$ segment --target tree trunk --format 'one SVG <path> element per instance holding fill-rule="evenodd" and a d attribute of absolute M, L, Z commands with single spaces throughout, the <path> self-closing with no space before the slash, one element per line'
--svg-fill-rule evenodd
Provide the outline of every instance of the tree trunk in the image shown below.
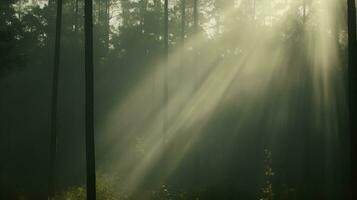
<path fill-rule="evenodd" d="M 78 25 L 79 11 L 79 0 L 75 0 L 75 21 L 74 23 L 75 27 L 75 31 L 77 37 L 78 31 Z"/>
<path fill-rule="evenodd" d="M 186 0 L 182 0 L 181 11 L 181 77 L 183 77 L 184 57 L 185 51 L 185 34 L 186 16 Z"/>
<path fill-rule="evenodd" d="M 50 152 L 50 172 L 49 197 L 53 197 L 55 193 L 55 179 L 56 171 L 55 164 L 56 166 L 57 143 L 57 119 L 58 97 L 58 75 L 60 59 L 60 52 L 61 44 L 60 46 L 61 36 L 62 13 L 62 0 L 57 0 L 56 23 L 55 41 L 54 52 L 54 61 L 52 86 L 51 113 L 51 129 Z"/>
<path fill-rule="evenodd" d="M 198 0 L 194 0 L 193 11 L 193 21 L 194 19 L 193 28 L 193 32 L 195 37 L 197 37 L 196 41 L 197 40 L 199 39 L 198 36 Z M 196 88 L 198 88 L 198 85 L 200 77 L 199 68 L 197 66 L 197 56 L 198 54 L 197 49 L 198 51 L 197 45 L 198 47 L 197 42 L 193 47 L 194 51 L 193 52 L 194 59 L 193 57 L 193 64 L 195 72 L 196 84 Z"/>
<path fill-rule="evenodd" d="M 356 199 L 357 197 L 356 191 L 357 187 L 357 158 L 356 160 L 357 152 L 357 136 L 356 138 L 357 130 L 357 107 L 356 103 L 357 97 L 357 87 L 356 82 L 357 78 L 356 67 L 356 23 L 356 9 L 354 0 L 348 0 L 348 60 L 348 76 L 349 82 L 348 80 L 349 94 L 349 113 L 350 121 L 349 119 L 350 129 L 350 154 L 351 170 L 350 191 L 350 195 L 351 199 Z"/>
<path fill-rule="evenodd" d="M 94 135 L 94 88 L 94 84 L 93 53 L 93 16 L 92 14 L 93 4 L 92 0 L 85 0 L 85 114 L 86 136 L 86 167 L 87 177 L 86 181 L 87 191 L 87 200 L 96 200 L 96 188 L 95 165 L 95 158 Z"/>
<path fill-rule="evenodd" d="M 110 12 L 110 5 L 109 0 L 106 0 L 105 3 L 105 31 L 104 42 L 105 54 L 107 54 L 109 49 L 109 38 L 110 26 L 109 22 L 110 24 L 110 18 L 109 14 L 110 16 L 109 10 Z"/>
<path fill-rule="evenodd" d="M 306 21 L 306 13 L 307 15 L 306 10 L 306 0 L 303 0 L 303 22 L 305 25 Z"/>
<path fill-rule="evenodd" d="M 145 18 L 147 14 L 148 0 L 142 0 L 140 3 L 140 15 L 139 13 L 140 19 L 140 30 L 142 34 L 144 30 Z"/>
<path fill-rule="evenodd" d="M 163 90 L 164 98 L 164 104 L 163 123 L 163 140 L 164 160 L 164 165 L 166 165 L 166 158 L 165 153 L 166 147 L 167 125 L 167 117 L 168 97 L 168 71 L 168 24 L 168 0 L 165 0 L 164 5 L 164 86 Z"/>
<path fill-rule="evenodd" d="M 130 16 L 129 18 L 130 13 L 129 11 L 130 7 L 129 6 L 130 2 L 127 0 L 120 0 L 122 13 L 122 22 L 124 27 L 125 27 L 129 26 L 129 22 Z"/>
<path fill-rule="evenodd" d="M 193 10 L 194 20 L 194 33 L 197 34 L 198 30 L 198 0 L 194 0 L 194 6 Z"/>

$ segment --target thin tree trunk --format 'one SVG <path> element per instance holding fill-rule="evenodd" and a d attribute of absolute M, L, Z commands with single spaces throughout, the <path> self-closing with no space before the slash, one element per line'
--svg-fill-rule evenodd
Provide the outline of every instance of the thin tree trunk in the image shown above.
<path fill-rule="evenodd" d="M 79 11 L 79 0 L 75 0 L 75 23 L 74 21 L 75 27 L 75 31 L 77 37 L 78 31 L 78 25 Z"/>
<path fill-rule="evenodd" d="M 182 42 L 181 47 L 181 77 L 183 77 L 184 57 L 185 55 L 185 35 L 186 29 L 185 31 L 186 19 L 186 0 L 182 0 L 181 11 L 181 44 Z"/>
<path fill-rule="evenodd" d="M 303 0 L 303 22 L 305 25 L 306 19 L 306 0 Z"/>
<path fill-rule="evenodd" d="M 349 94 L 349 113 L 350 121 L 349 119 L 350 129 L 350 156 L 351 168 L 350 193 L 350 199 L 357 199 L 357 191 L 356 193 L 357 185 L 357 158 L 356 160 L 357 152 L 357 107 L 356 103 L 357 99 L 357 86 L 356 79 L 357 81 L 356 50 L 357 50 L 356 45 L 356 8 L 354 0 L 348 0 L 348 60 L 348 76 L 349 82 L 348 80 Z"/>
<path fill-rule="evenodd" d="M 253 0 L 253 22 L 256 18 L 256 0 Z"/>
<path fill-rule="evenodd" d="M 194 33 L 197 34 L 198 30 L 198 0 L 194 0 L 194 6 L 193 10 L 194 18 Z"/>
<path fill-rule="evenodd" d="M 193 11 L 194 24 L 193 25 L 194 30 L 193 30 L 195 38 L 196 37 L 198 37 L 198 0 L 194 0 Z M 197 56 L 198 54 L 197 49 L 198 51 L 197 45 L 198 47 L 197 43 L 196 43 L 193 48 L 194 48 L 193 56 L 194 56 L 193 60 L 193 64 L 195 72 L 196 84 L 196 88 L 198 88 L 199 78 L 200 80 L 199 72 L 199 68 L 197 66 Z M 199 37 L 198 39 L 195 40 L 199 40 Z"/>
<path fill-rule="evenodd" d="M 123 26 L 126 27 L 129 25 L 129 14 L 130 16 L 129 8 L 130 10 L 129 6 L 130 2 L 127 0 L 120 0 L 121 5 Z"/>
<path fill-rule="evenodd" d="M 86 181 L 87 191 L 87 200 L 96 200 L 96 188 L 95 165 L 95 159 L 94 122 L 94 85 L 93 52 L 93 4 L 92 0 L 85 0 L 85 114 L 86 136 L 86 168 L 87 177 Z"/>
<path fill-rule="evenodd" d="M 23 8 L 22 7 L 22 0 L 19 0 L 18 2 L 19 6 L 18 17 L 20 21 L 22 21 L 22 17 L 21 12 Z"/>
<path fill-rule="evenodd" d="M 104 41 L 105 45 L 105 52 L 107 55 L 109 48 L 109 32 L 110 24 L 109 26 L 110 21 L 109 10 L 110 12 L 110 7 L 109 0 L 106 0 L 105 3 L 105 34 L 104 38 L 105 37 Z"/>
<path fill-rule="evenodd" d="M 168 44 L 168 0 L 165 0 L 164 5 L 164 88 L 163 86 L 164 104 L 163 123 L 163 142 L 164 160 L 164 164 L 166 167 L 166 156 L 165 149 L 166 151 L 167 127 L 167 121 L 168 93 Z"/>
<path fill-rule="evenodd" d="M 197 146 L 193 152 L 194 165 L 193 168 L 194 185 L 195 185 L 197 190 L 200 186 L 200 176 L 201 178 L 200 172 L 201 154 L 200 156 L 201 151 L 200 147 Z M 193 53 L 194 57 L 193 59 L 194 65 L 193 65 L 196 71 L 195 77 L 196 81 L 195 79 L 196 90 L 199 90 L 201 81 L 201 71 L 199 65 L 198 67 L 198 62 L 197 58 L 199 54 L 198 53 L 198 46 L 199 42 L 194 45 L 194 49 Z M 198 0 L 194 0 L 193 10 L 194 30 L 194 34 L 197 39 L 195 40 L 199 41 L 200 40 L 198 28 L 198 20 L 199 16 L 198 7 Z"/>
<path fill-rule="evenodd" d="M 55 193 L 55 181 L 56 169 L 55 164 L 56 166 L 57 143 L 57 120 L 58 98 L 58 77 L 60 58 L 60 52 L 61 44 L 60 46 L 61 36 L 62 13 L 62 0 L 57 0 L 56 22 L 55 43 L 54 57 L 53 78 L 52 88 L 51 111 L 51 126 L 50 161 L 50 182 L 49 197 L 53 197 Z"/>
<path fill-rule="evenodd" d="M 48 51 L 52 51 L 54 48 L 53 43 L 52 43 L 54 40 L 54 36 L 55 34 L 51 31 L 54 31 L 55 27 L 56 20 L 55 17 L 56 9 L 55 11 L 56 4 L 55 0 L 48 0 L 48 8 L 49 12 L 48 17 L 48 22 L 49 22 L 47 26 L 47 35 L 48 35 L 45 42 L 48 49 Z M 51 61 L 48 62 L 52 62 L 52 60 L 53 59 L 48 59 L 51 60 Z"/>
<path fill-rule="evenodd" d="M 99 24 L 100 24 L 102 16 L 102 0 L 98 0 L 98 13 L 97 20 Z"/>

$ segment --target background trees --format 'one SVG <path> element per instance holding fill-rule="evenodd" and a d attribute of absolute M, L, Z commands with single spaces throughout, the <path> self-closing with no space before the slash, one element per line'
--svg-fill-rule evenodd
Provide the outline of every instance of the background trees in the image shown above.
<path fill-rule="evenodd" d="M 332 197 L 338 197 L 345 174 L 346 161 L 338 158 L 347 155 L 341 141 L 346 141 L 346 111 L 343 87 L 347 63 L 347 29 L 345 22 L 346 5 L 333 0 L 321 1 L 213 0 L 174 0 L 170 1 L 150 0 L 95 0 L 93 6 L 93 55 L 88 54 L 87 59 L 93 58 L 94 76 L 84 63 L 85 25 L 83 18 L 85 5 L 79 0 L 65 0 L 63 4 L 63 15 L 61 48 L 62 56 L 57 60 L 60 65 L 58 85 L 58 122 L 59 142 L 57 183 L 59 190 L 84 183 L 85 125 L 85 99 L 89 100 L 87 119 L 92 120 L 97 134 L 90 143 L 96 138 L 98 165 L 110 174 L 119 173 L 123 182 L 118 181 L 117 189 L 135 188 L 140 192 L 130 191 L 135 195 L 150 190 L 164 182 L 169 191 L 177 189 L 187 191 L 192 196 L 199 195 L 220 199 L 252 199 L 258 197 L 264 180 L 264 149 L 272 150 L 272 166 L 277 172 L 271 181 L 277 197 L 287 191 L 294 190 L 297 196 L 302 199 Z M 53 52 L 53 25 L 54 9 L 47 5 L 47 1 L 14 1 L 1 1 L 0 33 L 1 37 L 0 54 L 1 82 L 0 89 L 5 94 L 0 100 L 3 111 L 0 117 L 2 121 L 0 147 L 6 161 L 2 167 L 1 182 L 9 196 L 31 195 L 35 199 L 44 194 L 40 189 L 48 183 L 44 179 L 34 180 L 48 169 L 48 163 L 43 152 L 48 152 L 50 92 Z M 157 161 L 157 141 L 161 141 L 163 123 L 168 144 L 166 148 L 168 175 L 167 180 L 158 180 L 161 168 Z M 93 131 L 93 125 L 91 121 L 87 130 Z M 22 157 L 26 153 L 29 159 L 12 159 Z M 86 85 L 84 72 L 89 72 Z M 354 32 L 351 20 L 349 33 Z M 93 96 L 95 96 L 95 110 L 93 110 Z"/>

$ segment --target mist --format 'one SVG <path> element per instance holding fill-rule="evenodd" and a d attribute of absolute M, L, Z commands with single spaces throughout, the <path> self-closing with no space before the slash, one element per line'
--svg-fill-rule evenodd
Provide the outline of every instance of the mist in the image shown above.
<path fill-rule="evenodd" d="M 93 0 L 93 7 L 94 120 L 95 166 L 97 199 L 115 200 L 124 199 L 142 200 L 171 199 L 262 199 L 266 200 L 303 199 L 347 199 L 351 175 L 354 170 L 352 163 L 350 126 L 353 122 L 349 89 L 349 56 L 354 57 L 349 50 L 348 8 L 346 2 L 335 0 L 191 0 L 170 0 L 165 11 L 165 0 Z M 0 138 L 0 199 L 35 199 L 72 200 L 91 199 L 86 190 L 88 185 L 86 155 L 87 108 L 86 81 L 85 24 L 84 1 L 63 0 L 61 29 L 56 31 L 56 1 L 36 1 L 14 0 L 0 3 L 0 10 L 3 16 L 0 20 Z M 53 131 L 53 60 L 56 53 L 55 38 L 60 35 L 57 101 L 56 107 L 56 144 L 52 143 Z M 55 148 L 55 167 L 51 169 L 51 149 Z M 48 192 L 54 187 L 54 194 Z"/>

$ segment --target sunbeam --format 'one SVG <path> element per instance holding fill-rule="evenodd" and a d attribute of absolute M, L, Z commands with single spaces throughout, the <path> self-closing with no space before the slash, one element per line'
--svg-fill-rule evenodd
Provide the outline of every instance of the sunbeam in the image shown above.
<path fill-rule="evenodd" d="M 0 199 L 12 199 L 91 200 L 144 200 L 227 199 L 292 200 L 297 199 L 350 200 L 347 196 L 355 194 L 350 176 L 356 172 L 354 159 L 354 117 L 354 68 L 355 39 L 355 4 L 350 0 L 300 0 L 67 0 L 63 1 L 41 0 L 12 0 L 0 2 L 0 90 L 4 91 L 0 101 L 0 153 L 4 154 L 0 171 Z"/>

